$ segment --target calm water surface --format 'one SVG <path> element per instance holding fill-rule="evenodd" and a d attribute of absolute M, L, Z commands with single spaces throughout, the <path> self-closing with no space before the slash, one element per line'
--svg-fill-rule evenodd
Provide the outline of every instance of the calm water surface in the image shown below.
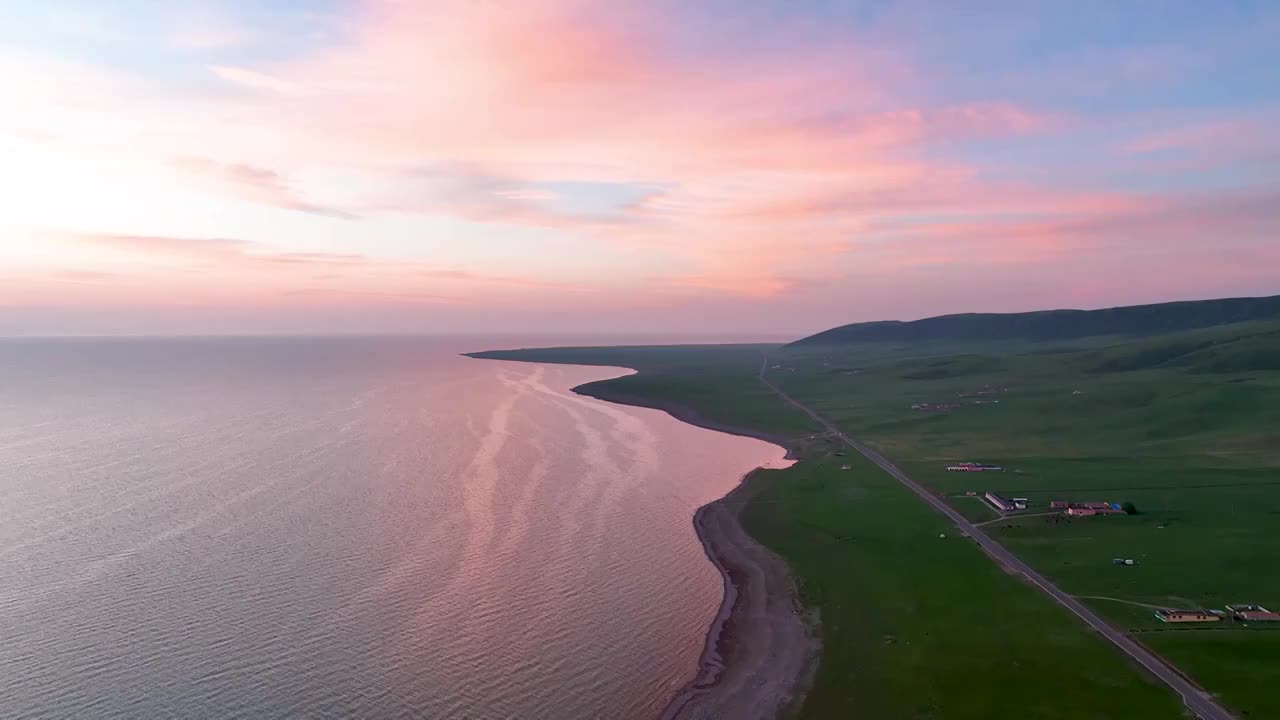
<path fill-rule="evenodd" d="M 472 360 L 455 355 L 478 344 L 415 339 L 294 339 L 290 340 L 0 341 L 0 718 L 324 718 L 650 718 L 691 674 L 722 589 L 689 524 L 694 508 L 726 493 L 749 468 L 782 461 L 780 448 L 694 428 L 654 411 L 615 406 L 571 394 L 569 388 L 619 371 Z"/>

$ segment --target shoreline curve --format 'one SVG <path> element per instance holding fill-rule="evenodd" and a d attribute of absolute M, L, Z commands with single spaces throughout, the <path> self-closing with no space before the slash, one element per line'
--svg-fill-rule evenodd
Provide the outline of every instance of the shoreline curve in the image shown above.
<path fill-rule="evenodd" d="M 810 685 L 820 657 L 820 636 L 816 611 L 806 611 L 800 603 L 794 579 L 784 560 L 752 538 L 738 520 L 742 507 L 759 489 L 758 470 L 747 473 L 727 495 L 698 508 L 693 517 L 694 530 L 707 556 L 721 575 L 723 587 L 722 601 L 707 632 L 695 676 L 671 697 L 659 719 L 664 720 L 709 720 L 715 717 L 739 720 L 772 720 L 798 707 Z M 683 422 L 706 429 L 763 440 L 784 449 L 789 460 L 794 457 L 785 437 L 708 420 L 688 406 L 620 393 L 599 386 L 602 380 L 573 387 L 572 392 L 607 402 L 660 410 Z"/>

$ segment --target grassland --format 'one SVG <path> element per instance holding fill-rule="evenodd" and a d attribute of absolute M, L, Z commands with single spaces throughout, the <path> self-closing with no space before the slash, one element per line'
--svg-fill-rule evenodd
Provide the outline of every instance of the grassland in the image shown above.
<path fill-rule="evenodd" d="M 996 567 L 969 542 L 948 537 L 946 523 L 888 477 L 856 458 L 836 458 L 806 418 L 771 395 L 755 378 L 761 353 L 768 353 L 772 381 L 858 438 L 871 443 L 974 520 L 992 520 L 986 529 L 1033 566 L 1175 664 L 1246 718 L 1280 717 L 1280 628 L 1223 626 L 1173 629 L 1153 619 L 1152 606 L 1208 606 L 1240 602 L 1280 605 L 1280 324 L 1255 322 L 1143 338 L 1101 337 L 1062 341 L 921 341 L 782 347 L 746 346 L 576 349 L 522 353 L 520 359 L 631 366 L 640 374 L 591 386 L 588 392 L 640 404 L 690 408 L 702 417 L 786 442 L 802 460 L 790 470 L 758 474 L 759 490 L 742 513 L 748 531 L 787 559 L 800 581 L 804 600 L 821 612 L 824 641 L 822 666 L 799 717 L 990 718 L 1154 718 L 1179 716 L 1178 703 L 1057 607 Z M 1134 502 L 1139 515 L 1066 520 L 1042 513 L 1052 499 Z M 1029 516 L 1002 519 L 965 492 L 991 489 L 1031 499 Z M 1007 471 L 979 476 L 945 472 L 944 466 L 962 459 L 998 463 Z M 915 404 L 956 406 L 944 410 L 912 410 Z M 1134 566 L 1113 566 L 1116 557 L 1135 559 Z"/>
<path fill-rule="evenodd" d="M 787 470 L 764 473 L 762 490 L 744 510 L 742 519 L 749 533 L 785 558 L 801 581 L 802 601 L 821 610 L 823 653 L 817 676 L 799 715 L 804 718 L 941 718 L 956 720 L 1018 718 L 1178 718 L 1181 704 L 1168 692 L 1149 683 L 1106 644 L 1031 587 L 1008 575 L 938 515 L 872 464 L 859 457 L 824 457 L 810 448 L 806 460 Z"/>
<path fill-rule="evenodd" d="M 1221 606 L 1242 601 L 1280 606 L 1280 361 L 1280 329 L 1273 323 L 1250 323 L 1141 339 L 1095 338 L 1073 344 L 1028 342 L 868 344 L 777 351 L 774 381 L 851 433 L 877 446 L 975 520 L 995 515 L 964 493 L 990 490 L 1031 499 L 1030 513 L 1046 510 L 1050 500 L 1100 500 L 1135 503 L 1140 515 L 1065 520 L 1055 515 L 995 520 L 986 530 L 1067 591 L 1085 598 L 1099 612 L 1172 661 L 1245 717 L 1280 717 L 1280 694 L 1271 691 L 1280 681 L 1280 629 L 1229 624 L 1211 628 L 1174 629 L 1155 621 L 1149 606 Z M 979 476 L 945 472 L 945 465 L 966 459 L 1004 465 L 1006 472 Z M 960 405 L 946 410 L 912 410 L 918 405 Z M 1113 567 L 1112 558 L 1134 558 L 1134 566 Z"/>

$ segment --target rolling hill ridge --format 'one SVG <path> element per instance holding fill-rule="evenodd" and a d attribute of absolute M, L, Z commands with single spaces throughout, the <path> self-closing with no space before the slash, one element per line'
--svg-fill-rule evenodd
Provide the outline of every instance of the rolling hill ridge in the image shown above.
<path fill-rule="evenodd" d="M 1055 310 L 1005 314 L 960 314 L 940 316 L 913 321 L 885 321 L 858 323 L 833 328 L 793 342 L 790 346 L 838 345 L 863 342 L 950 340 L 1062 340 L 1105 335 L 1155 335 L 1258 320 L 1280 319 L 1280 296 L 1237 298 L 1174 302 L 1093 310 Z"/>

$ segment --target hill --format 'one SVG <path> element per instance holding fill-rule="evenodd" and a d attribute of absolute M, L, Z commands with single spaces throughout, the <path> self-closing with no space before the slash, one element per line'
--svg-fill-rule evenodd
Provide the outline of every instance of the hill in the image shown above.
<path fill-rule="evenodd" d="M 1233 324 L 1150 337 L 1129 339 L 1086 357 L 1093 364 L 1087 369 L 1091 372 L 1124 372 L 1163 368 L 1180 369 L 1188 372 L 1225 374 L 1258 371 L 1280 370 L 1280 321 L 1263 321 Z"/>
<path fill-rule="evenodd" d="M 1007 314 L 961 314 L 941 316 L 906 322 L 892 321 L 857 323 L 834 328 L 796 341 L 790 346 L 837 345 L 860 342 L 951 340 L 1065 340 L 1102 335 L 1153 335 L 1256 320 L 1280 318 L 1280 295 L 1260 298 L 1238 298 L 1176 302 L 1095 310 L 1057 310 Z"/>

